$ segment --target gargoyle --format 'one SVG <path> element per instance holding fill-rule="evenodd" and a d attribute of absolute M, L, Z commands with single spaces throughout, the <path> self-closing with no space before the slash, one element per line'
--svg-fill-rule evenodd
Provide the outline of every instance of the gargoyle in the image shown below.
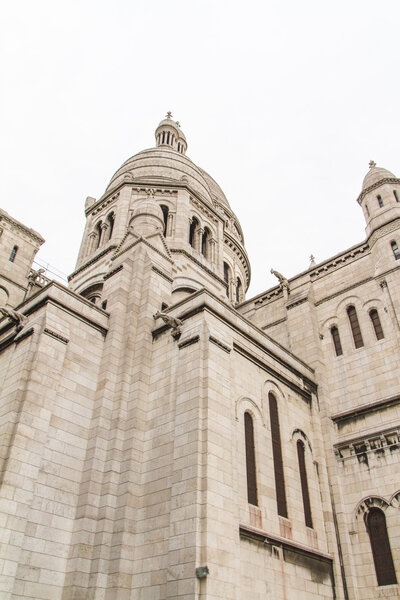
<path fill-rule="evenodd" d="M 181 320 L 170 315 L 164 312 L 158 311 L 153 315 L 154 320 L 160 318 L 167 324 L 171 327 L 171 334 L 174 339 L 178 338 L 181 334 L 181 330 L 182 322 Z"/>
<path fill-rule="evenodd" d="M 20 313 L 9 307 L 1 307 L 0 305 L 0 312 L 3 316 L 7 317 L 15 324 L 17 332 L 18 331 L 20 331 L 24 326 L 28 318 L 21 313 Z"/>

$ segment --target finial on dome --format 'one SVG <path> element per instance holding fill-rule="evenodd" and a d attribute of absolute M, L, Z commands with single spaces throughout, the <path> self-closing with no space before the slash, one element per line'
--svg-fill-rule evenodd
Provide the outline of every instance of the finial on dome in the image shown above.
<path fill-rule="evenodd" d="M 371 168 L 376 167 L 376 162 L 375 162 L 372 160 L 370 160 L 369 165 L 370 170 Z"/>
<path fill-rule="evenodd" d="M 170 119 L 172 118 L 172 112 L 170 111 L 168 111 L 166 115 L 167 118 Z"/>

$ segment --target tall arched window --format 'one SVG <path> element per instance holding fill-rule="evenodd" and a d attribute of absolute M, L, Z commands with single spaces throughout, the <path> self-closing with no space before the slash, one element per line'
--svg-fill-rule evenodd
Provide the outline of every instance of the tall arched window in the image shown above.
<path fill-rule="evenodd" d="M 241 300 L 242 290 L 242 284 L 240 278 L 238 277 L 236 281 L 236 301 L 238 304 Z"/>
<path fill-rule="evenodd" d="M 390 544 L 387 531 L 385 515 L 381 509 L 374 507 L 370 509 L 366 518 L 366 524 L 371 546 L 375 568 L 378 586 L 396 584 L 397 580 L 394 566 Z"/>
<path fill-rule="evenodd" d="M 392 240 L 391 245 L 394 256 L 396 260 L 400 259 L 400 252 L 397 244 L 394 240 L 393 242 Z"/>
<path fill-rule="evenodd" d="M 287 518 L 288 516 L 286 496 L 284 475 L 282 453 L 279 420 L 277 402 L 274 394 L 269 393 L 269 403 L 272 445 L 275 481 L 277 505 L 278 514 L 283 517 Z"/>
<path fill-rule="evenodd" d="M 299 469 L 301 485 L 303 504 L 304 511 L 305 521 L 306 526 L 312 528 L 313 526 L 312 521 L 310 501 L 308 484 L 306 468 L 305 459 L 305 448 L 304 444 L 301 440 L 297 440 L 297 450 Z"/>
<path fill-rule="evenodd" d="M 228 297 L 229 299 L 229 289 L 230 273 L 230 269 L 229 265 L 225 262 L 223 263 L 224 271 L 224 280 L 227 285 L 226 290 L 226 294 Z"/>
<path fill-rule="evenodd" d="M 396 202 L 399 202 L 399 198 L 396 190 L 393 190 L 393 192 Z"/>
<path fill-rule="evenodd" d="M 109 231 L 108 232 L 108 240 L 110 240 L 112 236 L 114 225 L 115 217 L 114 219 L 114 214 L 113 212 L 108 215 L 107 219 Z"/>
<path fill-rule="evenodd" d="M 383 207 L 383 201 L 381 196 L 379 195 L 377 195 L 378 204 L 380 208 Z"/>
<path fill-rule="evenodd" d="M 332 340 L 333 340 L 336 355 L 338 356 L 343 354 L 339 332 L 338 328 L 334 325 L 331 329 Z"/>
<path fill-rule="evenodd" d="M 246 463 L 247 487 L 247 495 L 249 504 L 258 505 L 257 493 L 256 472 L 254 437 L 253 419 L 248 412 L 244 412 L 244 419 L 245 441 Z"/>
<path fill-rule="evenodd" d="M 199 225 L 199 223 L 196 217 L 193 217 L 190 225 L 189 234 L 189 244 L 193 247 L 195 247 L 195 233 Z"/>
<path fill-rule="evenodd" d="M 369 313 L 370 318 L 372 322 L 377 340 L 383 339 L 384 335 L 378 312 L 376 309 L 372 309 Z"/>
<path fill-rule="evenodd" d="M 349 306 L 347 310 L 348 316 L 353 337 L 354 343 L 356 348 L 360 348 L 364 345 L 362 336 L 357 315 L 356 310 L 354 306 Z"/>
<path fill-rule="evenodd" d="M 205 227 L 203 232 L 201 244 L 201 252 L 207 259 L 208 257 L 208 245 L 210 237 L 210 230 L 206 227 Z"/>
<path fill-rule="evenodd" d="M 14 262 L 18 249 L 18 246 L 16 245 L 14 245 L 11 252 L 9 259 L 10 262 Z"/>
<path fill-rule="evenodd" d="M 167 234 L 167 230 L 168 218 L 169 210 L 167 206 L 163 205 L 161 205 L 161 209 L 163 214 L 164 225 L 163 234 L 165 238 Z"/>
<path fill-rule="evenodd" d="M 101 242 L 102 232 L 102 223 L 101 221 L 96 225 L 95 229 L 96 235 L 96 249 L 99 248 Z"/>

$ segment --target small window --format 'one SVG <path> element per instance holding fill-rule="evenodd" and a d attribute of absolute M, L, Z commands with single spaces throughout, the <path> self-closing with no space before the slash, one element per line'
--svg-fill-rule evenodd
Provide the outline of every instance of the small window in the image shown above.
<path fill-rule="evenodd" d="M 170 138 L 170 132 L 168 132 L 167 135 L 167 139 L 166 143 L 169 144 Z"/>
<path fill-rule="evenodd" d="M 331 329 L 332 340 L 333 340 L 336 355 L 339 356 L 343 354 L 339 332 L 338 328 L 334 325 Z"/>
<path fill-rule="evenodd" d="M 297 449 L 299 469 L 303 502 L 304 513 L 305 521 L 306 526 L 312 528 L 313 526 L 312 521 L 310 501 L 306 468 L 305 459 L 305 448 L 304 443 L 300 440 L 298 440 L 297 445 Z"/>
<path fill-rule="evenodd" d="M 379 195 L 377 195 L 378 204 L 380 208 L 383 207 L 383 201 L 381 196 Z"/>
<path fill-rule="evenodd" d="M 99 222 L 96 226 L 95 230 L 96 232 L 96 249 L 99 248 L 101 242 L 102 232 L 102 222 Z"/>
<path fill-rule="evenodd" d="M 393 242 L 392 240 L 391 245 L 394 256 L 396 260 L 400 259 L 400 252 L 397 244 L 394 240 Z"/>
<path fill-rule="evenodd" d="M 396 575 L 392 555 L 387 529 L 385 515 L 383 511 L 376 507 L 370 509 L 366 519 L 366 525 L 370 540 L 371 547 L 375 568 L 378 586 L 392 585 L 397 583 Z"/>
<path fill-rule="evenodd" d="M 370 213 L 369 211 L 368 204 L 365 204 L 366 212 L 368 217 L 370 217 Z"/>
<path fill-rule="evenodd" d="M 162 144 L 164 144 L 165 138 L 165 132 L 163 132 L 162 135 Z"/>
<path fill-rule="evenodd" d="M 210 236 L 210 230 L 206 227 L 205 226 L 202 236 L 201 248 L 201 252 L 207 259 L 208 257 L 208 248 Z"/>
<path fill-rule="evenodd" d="M 10 262 L 14 262 L 18 249 L 18 246 L 16 245 L 14 245 L 11 252 L 9 259 Z"/>
<path fill-rule="evenodd" d="M 253 420 L 250 414 L 247 411 L 244 415 L 245 443 L 246 460 L 247 492 L 248 502 L 253 505 L 257 506 L 258 504 L 257 494 L 256 473 L 255 453 Z"/>
<path fill-rule="evenodd" d="M 350 324 L 354 342 L 355 348 L 359 348 L 364 346 L 363 340 L 356 311 L 355 306 L 351 306 L 347 308 L 347 312 Z"/>
<path fill-rule="evenodd" d="M 199 225 L 199 223 L 195 216 L 194 218 L 193 216 L 190 226 L 189 233 L 189 244 L 193 247 L 195 247 L 195 234 L 197 229 Z"/>
<path fill-rule="evenodd" d="M 377 340 L 383 339 L 384 335 L 380 320 L 377 309 L 372 309 L 369 313 L 374 329 Z"/>
<path fill-rule="evenodd" d="M 224 280 L 227 285 L 226 290 L 226 294 L 229 298 L 229 289 L 230 273 L 230 269 L 229 265 L 225 262 L 223 263 L 224 271 Z"/>
<path fill-rule="evenodd" d="M 110 213 L 107 218 L 108 226 L 109 229 L 108 234 L 108 240 L 110 240 L 112 236 L 113 232 L 115 218 L 114 220 L 114 213 Z"/>
<path fill-rule="evenodd" d="M 393 192 L 396 202 L 399 202 L 399 199 L 398 194 L 396 190 L 393 190 Z"/>
<path fill-rule="evenodd" d="M 277 508 L 278 515 L 287 518 L 288 516 L 286 496 L 283 463 L 280 430 L 278 410 L 277 401 L 273 393 L 269 393 L 269 402 L 272 446 L 276 492 Z"/>
<path fill-rule="evenodd" d="M 167 206 L 163 205 L 161 205 L 162 212 L 163 214 L 164 225 L 163 234 L 165 238 L 167 234 L 167 230 L 168 218 L 169 210 Z"/>

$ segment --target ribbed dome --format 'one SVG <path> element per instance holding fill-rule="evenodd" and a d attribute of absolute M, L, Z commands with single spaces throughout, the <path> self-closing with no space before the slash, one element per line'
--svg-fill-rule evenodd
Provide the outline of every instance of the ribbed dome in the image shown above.
<path fill-rule="evenodd" d="M 214 197 L 229 209 L 229 204 L 224 194 L 221 189 L 211 176 L 194 164 L 188 157 L 173 150 L 167 147 L 158 147 L 140 152 L 127 160 L 117 171 L 112 178 L 107 188 L 107 191 L 122 183 L 127 174 L 135 179 L 144 179 L 149 184 L 159 185 L 165 183 L 177 182 L 181 183 L 186 181 L 191 188 L 211 204 Z"/>
<path fill-rule="evenodd" d="M 377 166 L 373 164 L 368 172 L 364 178 L 362 186 L 362 191 L 369 187 L 377 183 L 383 179 L 390 178 L 397 178 L 394 174 L 386 169 Z"/>

